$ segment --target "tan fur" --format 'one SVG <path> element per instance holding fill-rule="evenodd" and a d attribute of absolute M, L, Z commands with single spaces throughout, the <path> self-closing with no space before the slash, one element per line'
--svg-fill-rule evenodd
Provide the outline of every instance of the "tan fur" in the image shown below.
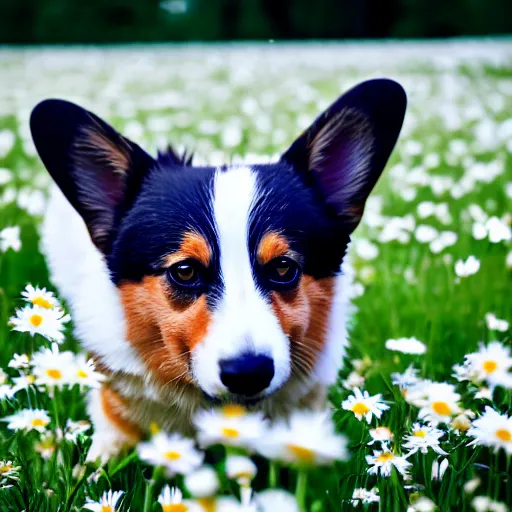
<path fill-rule="evenodd" d="M 211 318 L 204 295 L 192 303 L 186 303 L 175 296 L 163 276 L 147 276 L 139 283 L 125 283 L 120 286 L 119 290 L 125 314 L 127 337 L 156 377 L 163 383 L 168 384 L 172 382 L 192 383 L 188 370 L 191 351 L 205 337 Z"/>
<path fill-rule="evenodd" d="M 301 374 L 306 374 L 311 371 L 325 343 L 328 327 L 328 321 L 334 294 L 334 278 L 326 278 L 317 280 L 308 275 L 303 275 L 297 289 L 284 293 L 272 292 L 272 306 L 284 332 L 289 337 L 292 356 L 293 370 Z"/>
<path fill-rule="evenodd" d="M 142 437 L 142 433 L 139 427 L 128 419 L 129 410 L 125 400 L 109 386 L 103 386 L 101 390 L 101 405 L 104 413 L 107 419 L 123 434 L 135 445 Z"/>
<path fill-rule="evenodd" d="M 203 266 L 208 267 L 211 257 L 211 249 L 206 239 L 200 234 L 193 232 L 184 234 L 179 251 L 172 253 L 166 260 L 166 265 L 169 266 L 186 259 L 191 258 L 198 260 Z"/>
<path fill-rule="evenodd" d="M 289 244 L 285 237 L 276 232 L 271 232 L 265 234 L 259 244 L 257 255 L 258 262 L 262 265 L 264 265 L 277 257 L 283 256 L 289 253 Z"/>
<path fill-rule="evenodd" d="M 109 136 L 108 137 L 98 125 L 93 128 L 89 127 L 83 129 L 82 135 L 78 139 L 75 145 L 77 151 L 91 150 L 95 152 L 105 160 L 105 162 L 112 166 L 115 172 L 122 174 L 127 173 L 131 164 L 130 149 L 127 143 L 120 137 L 116 144 Z"/>

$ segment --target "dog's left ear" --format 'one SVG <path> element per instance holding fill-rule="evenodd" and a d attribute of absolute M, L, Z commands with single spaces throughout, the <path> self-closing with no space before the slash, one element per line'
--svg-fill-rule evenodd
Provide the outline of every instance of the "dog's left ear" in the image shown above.
<path fill-rule="evenodd" d="M 116 220 L 121 209 L 128 209 L 144 178 L 155 165 L 155 161 L 137 145 L 121 135 L 108 124 L 92 113 L 72 103 L 62 100 L 52 99 L 43 101 L 36 106 L 31 114 L 30 125 L 33 139 L 40 157 L 48 171 L 69 201 L 85 221 L 92 240 L 99 250 L 105 253 L 109 251 Z"/>
<path fill-rule="evenodd" d="M 332 210 L 344 228 L 350 233 L 358 224 L 362 216 L 366 200 L 383 170 L 394 147 L 401 129 L 406 109 L 406 95 L 402 87 L 396 82 L 386 79 L 376 79 L 361 83 L 339 98 L 330 108 L 320 115 L 306 131 L 294 142 L 281 158 L 301 173 L 307 183 L 318 190 L 323 200 Z"/>

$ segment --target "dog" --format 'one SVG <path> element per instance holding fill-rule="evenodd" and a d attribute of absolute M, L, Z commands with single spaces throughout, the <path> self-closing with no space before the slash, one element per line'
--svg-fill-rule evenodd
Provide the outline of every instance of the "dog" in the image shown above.
<path fill-rule="evenodd" d="M 351 234 L 361 219 L 366 200 L 382 172 L 399 136 L 406 109 L 406 94 L 401 86 L 390 79 L 375 79 L 361 83 L 340 97 L 305 130 L 275 164 L 196 167 L 187 156 L 180 157 L 171 147 L 154 158 L 92 113 L 67 101 L 51 99 L 39 103 L 32 112 L 30 126 L 37 152 L 55 184 L 43 224 L 41 241 L 53 281 L 71 308 L 77 337 L 109 379 L 99 390 L 90 391 L 88 410 L 95 428 L 89 459 L 115 454 L 125 445 L 134 444 L 157 423 L 162 429 L 190 433 L 194 412 L 215 402 L 240 404 L 265 413 L 270 418 L 285 416 L 295 407 L 325 407 L 327 387 L 334 383 L 345 352 L 349 278 L 342 268 Z"/>

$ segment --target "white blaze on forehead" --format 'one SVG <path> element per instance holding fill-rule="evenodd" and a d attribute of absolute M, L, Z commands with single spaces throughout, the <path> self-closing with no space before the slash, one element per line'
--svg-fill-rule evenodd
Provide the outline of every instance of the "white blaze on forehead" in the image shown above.
<path fill-rule="evenodd" d="M 255 284 L 253 280 L 251 264 L 248 246 L 249 221 L 251 208 L 256 196 L 256 177 L 249 167 L 242 167 L 223 172 L 218 170 L 216 177 L 214 192 L 214 215 L 219 238 L 221 270 L 225 289 L 225 300 L 229 303 L 235 304 L 240 301 L 247 299 L 248 294 L 256 293 Z"/>
<path fill-rule="evenodd" d="M 213 213 L 217 231 L 220 254 L 220 268 L 224 289 L 218 305 L 213 313 L 209 331 L 204 340 L 194 349 L 192 359 L 194 375 L 201 387 L 208 393 L 213 395 L 226 391 L 220 380 L 219 360 L 235 358 L 247 352 L 270 356 L 274 360 L 275 376 L 268 390 L 270 393 L 283 384 L 290 374 L 290 363 L 288 342 L 271 307 L 259 291 L 254 280 L 251 258 L 249 253 L 248 242 L 252 206 L 257 198 L 258 193 L 255 173 L 249 167 L 238 167 L 224 171 L 217 171 L 214 187 Z"/>

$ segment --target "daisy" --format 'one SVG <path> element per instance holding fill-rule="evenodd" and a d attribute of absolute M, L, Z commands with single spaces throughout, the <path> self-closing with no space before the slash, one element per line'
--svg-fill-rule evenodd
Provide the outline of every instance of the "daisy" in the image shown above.
<path fill-rule="evenodd" d="M 385 346 L 388 350 L 401 352 L 407 354 L 415 354 L 420 355 L 426 353 L 426 345 L 421 342 L 412 336 L 411 338 L 390 339 L 385 342 Z"/>
<path fill-rule="evenodd" d="M 20 226 L 11 226 L 0 230 L 0 251 L 5 252 L 10 248 L 14 251 L 18 253 L 21 248 L 20 231 Z"/>
<path fill-rule="evenodd" d="M 482 387 L 478 389 L 478 391 L 474 394 L 475 399 L 479 399 L 492 401 L 493 395 L 493 393 L 491 389 L 486 387 Z"/>
<path fill-rule="evenodd" d="M 500 414 L 487 405 L 485 411 L 481 417 L 473 421 L 471 427 L 468 431 L 468 435 L 475 438 L 469 445 L 480 445 L 492 447 L 496 451 L 502 448 L 510 455 L 512 454 L 512 418 L 504 414 Z"/>
<path fill-rule="evenodd" d="M 33 375 L 20 375 L 20 377 L 16 377 L 12 379 L 14 384 L 12 389 L 13 395 L 22 390 L 28 390 L 30 386 L 36 385 L 35 384 L 36 377 Z"/>
<path fill-rule="evenodd" d="M 467 432 L 471 426 L 471 420 L 468 414 L 462 413 L 453 418 L 454 419 L 450 422 L 450 426 L 455 432 L 458 435 L 463 432 Z M 475 413 L 472 413 L 473 418 Z"/>
<path fill-rule="evenodd" d="M 505 347 L 501 342 L 493 341 L 486 345 L 480 343 L 478 352 L 472 353 L 465 356 L 465 361 L 464 366 L 466 366 L 471 380 L 478 382 L 486 380 L 492 388 L 497 385 L 502 385 L 506 387 L 512 387 L 512 375 L 509 371 L 512 366 L 512 359 L 509 347 Z"/>
<path fill-rule="evenodd" d="M 48 460 L 53 456 L 57 447 L 56 442 L 55 436 L 51 433 L 45 432 L 41 437 L 40 441 L 34 444 L 35 450 L 41 455 L 43 459 Z"/>
<path fill-rule="evenodd" d="M 388 427 L 384 426 L 380 426 L 376 428 L 368 430 L 372 439 L 367 445 L 372 445 L 376 442 L 387 443 L 393 441 L 394 435 Z"/>
<path fill-rule="evenodd" d="M 217 492 L 219 490 L 220 484 L 218 476 L 215 470 L 209 466 L 203 466 L 195 471 L 186 475 L 184 480 L 185 486 L 192 496 L 199 498 L 205 498 L 214 496 Z"/>
<path fill-rule="evenodd" d="M 487 313 L 485 316 L 486 323 L 489 330 L 495 330 L 501 332 L 506 332 L 509 328 L 509 324 L 506 320 L 498 319 L 494 313 Z"/>
<path fill-rule="evenodd" d="M 7 384 L 4 384 L 0 385 L 0 400 L 2 400 L 9 399 L 13 397 L 15 393 L 15 391 L 13 387 Z"/>
<path fill-rule="evenodd" d="M 392 373 L 391 378 L 392 384 L 398 386 L 403 394 L 410 388 L 418 384 L 420 380 L 418 376 L 419 370 L 410 365 L 403 374 L 397 373 Z"/>
<path fill-rule="evenodd" d="M 183 496 L 181 491 L 177 487 L 170 488 L 169 485 L 165 485 L 160 494 L 158 498 L 158 502 L 160 503 L 163 512 L 188 512 L 188 508 L 183 501 Z"/>
<path fill-rule="evenodd" d="M 83 508 L 90 510 L 94 512 L 115 512 L 117 509 L 117 505 L 120 499 L 123 495 L 125 491 L 114 491 L 110 490 L 104 493 L 100 500 L 101 501 L 94 502 L 88 498 L 86 503 L 83 506 Z"/>
<path fill-rule="evenodd" d="M 32 305 L 41 307 L 47 309 L 52 309 L 60 306 L 59 302 L 54 296 L 53 292 L 47 291 L 46 288 L 41 288 L 37 287 L 35 288 L 29 283 L 21 294 L 24 300 L 32 304 Z"/>
<path fill-rule="evenodd" d="M 101 384 L 106 378 L 106 376 L 96 371 L 96 368 L 93 360 L 86 357 L 84 353 L 80 353 L 75 355 L 71 371 L 71 384 L 76 384 L 93 388 L 99 388 Z"/>
<path fill-rule="evenodd" d="M 70 320 L 70 316 L 65 314 L 62 310 L 57 308 L 47 309 L 40 306 L 27 306 L 22 309 L 16 309 L 16 316 L 11 317 L 9 323 L 13 326 L 13 330 L 24 332 L 28 332 L 32 336 L 39 334 L 45 337 L 51 341 L 55 341 L 61 344 L 64 340 L 64 324 Z"/>
<path fill-rule="evenodd" d="M 51 349 L 43 348 L 33 356 L 33 373 L 36 378 L 36 384 L 44 386 L 61 388 L 72 383 L 71 373 L 74 356 L 71 351 L 60 352 L 57 343 L 52 343 Z"/>
<path fill-rule="evenodd" d="M 487 228 L 489 241 L 492 243 L 498 243 L 504 241 L 508 241 L 512 240 L 512 231 L 510 227 L 503 221 L 497 217 L 493 216 L 487 220 L 485 226 L 486 230 Z"/>
<path fill-rule="evenodd" d="M 18 480 L 18 474 L 20 467 L 14 466 L 12 461 L 0 461 L 0 481 L 7 480 Z"/>
<path fill-rule="evenodd" d="M 420 450 L 423 454 L 427 453 L 429 448 L 441 455 L 447 455 L 447 452 L 441 449 L 438 440 L 446 434 L 444 432 L 436 428 L 428 426 L 423 426 L 418 423 L 415 423 L 412 428 L 412 433 L 404 437 L 405 441 L 402 446 L 407 450 L 410 450 L 407 456 L 408 457 Z"/>
<path fill-rule="evenodd" d="M 258 441 L 257 448 L 259 453 L 268 458 L 301 465 L 329 465 L 338 460 L 343 460 L 347 458 L 347 442 L 344 437 L 336 433 L 329 411 L 318 412 L 297 410 L 291 414 L 287 422 L 280 421 L 271 426 L 267 434 Z"/>
<path fill-rule="evenodd" d="M 284 490 L 280 489 L 269 489 L 259 493 L 255 496 L 254 500 L 258 506 L 258 511 L 265 512 L 299 512 L 299 508 L 295 496 Z"/>
<path fill-rule="evenodd" d="M 427 400 L 429 387 L 434 383 L 428 379 L 418 379 L 416 383 L 405 389 L 402 393 L 407 403 L 420 407 Z"/>
<path fill-rule="evenodd" d="M 361 392 L 359 388 L 354 388 L 354 395 L 349 396 L 347 400 L 343 401 L 341 405 L 344 410 L 352 411 L 357 419 L 360 421 L 364 418 L 369 425 L 372 419 L 372 415 L 379 419 L 383 412 L 389 409 L 389 406 L 381 402 L 380 403 L 381 395 L 380 393 L 371 397 L 367 391 Z"/>
<path fill-rule="evenodd" d="M 407 512 L 434 512 L 437 508 L 434 502 L 428 498 L 424 496 L 420 496 L 408 507 Z"/>
<path fill-rule="evenodd" d="M 23 354 L 19 355 L 20 354 L 15 353 L 12 359 L 8 362 L 8 367 L 19 370 L 25 369 L 29 368 L 30 364 L 30 362 L 29 358 L 27 354 Z"/>
<path fill-rule="evenodd" d="M 352 499 L 352 503 L 355 508 L 360 504 L 367 504 L 376 503 L 380 502 L 380 498 L 378 489 L 374 488 L 370 490 L 363 488 L 356 488 L 353 492 Z"/>
<path fill-rule="evenodd" d="M 354 388 L 359 388 L 365 385 L 365 377 L 361 375 L 355 371 L 351 371 L 347 378 L 347 379 L 342 381 L 342 384 L 344 388 L 350 390 L 354 390 Z"/>
<path fill-rule="evenodd" d="M 407 476 L 407 470 L 412 464 L 407 461 L 405 457 L 396 455 L 391 451 L 384 447 L 384 450 L 380 451 L 374 451 L 373 456 L 369 455 L 365 456 L 367 463 L 372 466 L 368 469 L 368 473 L 377 475 L 379 474 L 384 477 L 389 477 L 391 474 L 393 466 L 403 476 Z"/>
<path fill-rule="evenodd" d="M 478 496 L 473 499 L 471 503 L 476 512 L 509 512 L 510 509 L 503 503 L 494 501 L 490 498 L 485 496 Z"/>
<path fill-rule="evenodd" d="M 459 259 L 455 264 L 455 272 L 458 277 L 464 278 L 475 274 L 479 271 L 480 267 L 480 261 L 473 256 L 469 256 L 466 261 Z"/>
<path fill-rule="evenodd" d="M 155 466 L 164 466 L 167 470 L 168 475 L 172 476 L 176 474 L 188 474 L 200 467 L 203 461 L 204 454 L 198 451 L 194 446 L 194 441 L 183 437 L 177 433 L 171 434 L 160 433 L 152 437 L 150 441 L 138 444 L 138 452 L 141 459 Z"/>
<path fill-rule="evenodd" d="M 242 486 L 249 486 L 251 481 L 253 480 L 257 472 L 257 466 L 250 458 L 238 455 L 230 455 L 226 458 L 225 467 L 226 474 L 229 479 L 235 479 Z"/>
<path fill-rule="evenodd" d="M 81 420 L 76 422 L 68 418 L 66 425 L 64 433 L 64 437 L 69 441 L 76 443 L 79 436 L 91 429 L 91 423 L 85 420 Z"/>
<path fill-rule="evenodd" d="M 460 394 L 456 393 L 453 385 L 445 383 L 438 383 L 434 382 L 425 386 L 424 393 L 424 398 L 420 397 L 416 399 L 414 404 L 420 407 L 418 418 L 423 419 L 430 423 L 433 427 L 440 423 L 450 423 L 451 417 L 461 412 L 459 404 L 460 398 Z"/>
<path fill-rule="evenodd" d="M 198 437 L 199 443 L 202 447 L 206 447 L 217 444 L 222 444 L 231 446 L 251 448 L 257 441 L 263 437 L 266 429 L 266 421 L 261 413 L 250 413 L 244 407 L 237 405 L 227 405 L 222 408 L 215 410 L 203 410 L 198 412 L 193 420 L 198 431 Z"/>
<path fill-rule="evenodd" d="M 8 423 L 7 428 L 14 430 L 26 430 L 24 431 L 36 430 L 41 433 L 45 431 L 50 422 L 50 419 L 46 411 L 39 409 L 23 409 L 12 415 L 3 418 L 2 421 L 7 421 Z"/>
<path fill-rule="evenodd" d="M 480 486 L 481 482 L 480 478 L 476 477 L 466 482 L 463 487 L 464 491 L 468 494 L 473 494 L 479 486 Z"/>
<path fill-rule="evenodd" d="M 436 480 L 441 481 L 443 478 L 446 471 L 448 467 L 449 463 L 447 458 L 445 458 L 440 461 L 440 458 L 439 460 L 435 460 L 432 464 L 431 477 L 432 480 Z"/>

